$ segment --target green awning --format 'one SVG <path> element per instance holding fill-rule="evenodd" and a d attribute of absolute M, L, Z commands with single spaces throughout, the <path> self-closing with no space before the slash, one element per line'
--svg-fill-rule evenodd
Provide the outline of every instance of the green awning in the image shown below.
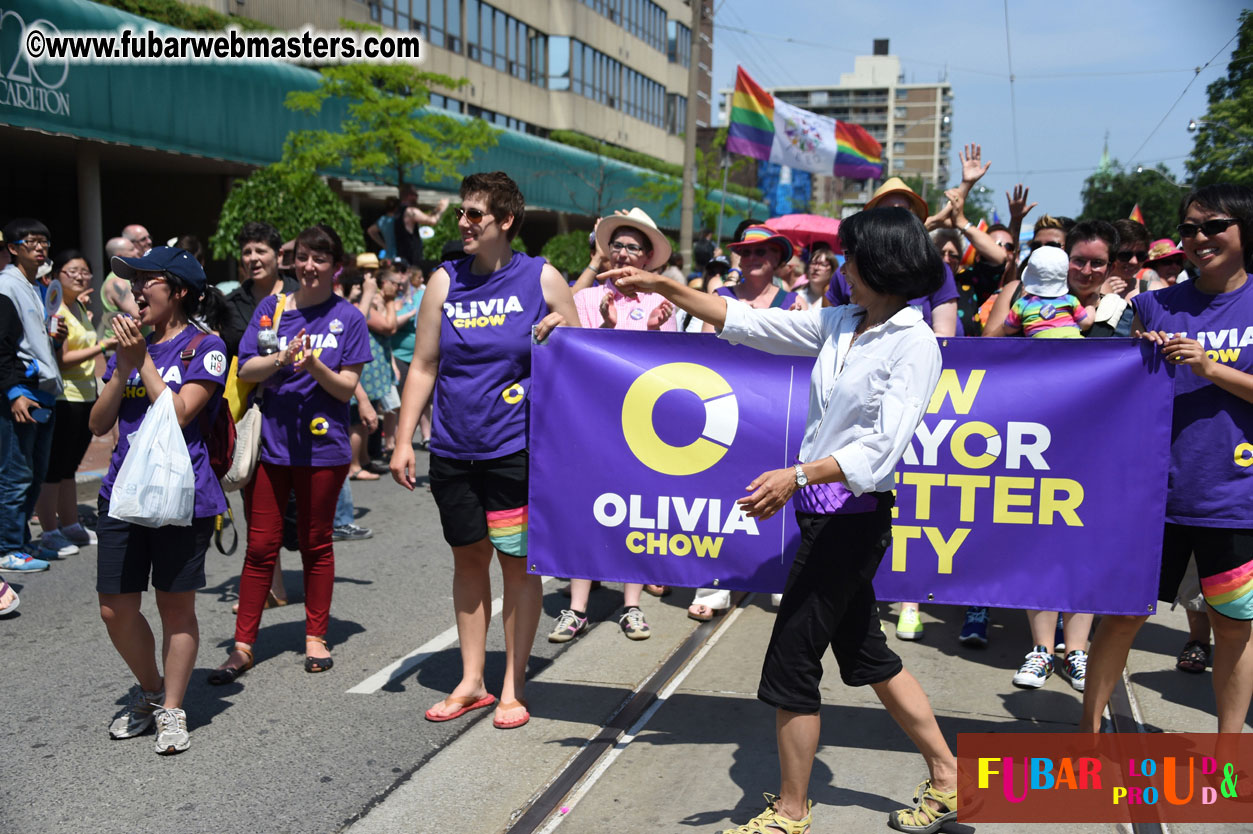
<path fill-rule="evenodd" d="M 286 135 L 297 129 L 337 129 L 345 107 L 328 103 L 316 117 L 290 111 L 283 104 L 288 91 L 316 89 L 320 76 L 312 70 L 284 63 L 185 64 L 33 64 L 19 56 L 24 27 L 37 22 L 44 30 L 115 32 L 124 26 L 170 32 L 179 31 L 124 12 L 82 0 L 6 0 L 0 30 L 0 124 L 71 136 L 262 166 L 279 160 Z M 664 226 L 678 226 L 677 212 L 663 218 L 660 206 L 629 199 L 626 192 L 650 172 L 531 135 L 501 130 L 497 146 L 481 152 L 465 170 L 505 170 L 518 182 L 530 206 L 581 215 L 592 215 L 638 204 Z M 747 215 L 766 216 L 766 205 L 735 195 L 727 195 L 727 228 Z M 455 191 L 456 182 L 430 185 Z"/>

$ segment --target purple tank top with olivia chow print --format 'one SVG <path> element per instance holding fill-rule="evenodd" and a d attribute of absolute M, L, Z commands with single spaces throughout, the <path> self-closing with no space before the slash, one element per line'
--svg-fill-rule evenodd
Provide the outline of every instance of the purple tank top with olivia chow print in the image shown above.
<path fill-rule="evenodd" d="M 528 398 L 531 382 L 531 330 L 548 312 L 539 276 L 546 261 L 515 251 L 508 265 L 486 276 L 471 272 L 472 256 L 441 264 L 450 281 L 441 323 L 439 368 L 434 393 L 431 450 L 442 456 L 466 460 L 481 460 L 502 457 L 527 448 Z"/>

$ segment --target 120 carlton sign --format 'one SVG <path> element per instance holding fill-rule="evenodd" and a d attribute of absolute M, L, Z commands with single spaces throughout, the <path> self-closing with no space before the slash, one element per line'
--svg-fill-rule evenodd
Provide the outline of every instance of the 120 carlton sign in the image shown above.
<path fill-rule="evenodd" d="M 1154 610 L 1164 511 L 1173 384 L 1155 352 L 1129 340 L 944 339 L 942 378 L 896 474 L 893 542 L 875 578 L 876 593 L 883 599 L 1140 615 Z M 768 520 L 747 518 L 735 502 L 759 473 L 795 463 L 805 424 L 812 359 L 772 356 L 705 336 L 560 328 L 534 349 L 531 406 L 530 568 L 536 573 L 607 580 L 766 591 L 781 590 L 800 536 L 790 507 Z M 1100 454 L 1092 455 L 1093 431 L 1100 431 Z"/>
<path fill-rule="evenodd" d="M 12 107 L 55 116 L 70 116 L 70 95 L 61 90 L 69 76 L 70 69 L 67 60 L 32 62 L 25 53 L 23 46 L 28 28 L 34 28 L 49 34 L 59 34 L 60 30 L 47 19 L 35 19 L 27 23 L 17 11 L 0 8 L 0 107 Z"/>

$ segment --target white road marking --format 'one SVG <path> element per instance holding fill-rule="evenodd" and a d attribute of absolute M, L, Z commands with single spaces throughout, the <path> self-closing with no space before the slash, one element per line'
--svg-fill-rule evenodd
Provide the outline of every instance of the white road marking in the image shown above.
<path fill-rule="evenodd" d="M 395 661 L 348 690 L 346 694 L 372 694 L 390 683 L 407 675 L 433 655 L 442 651 L 457 643 L 457 629 L 454 625 L 401 658 Z M 495 619 L 503 610 L 503 596 L 492 600 L 490 617 Z M 542 585 L 546 586 L 552 581 L 553 577 L 543 577 Z"/>

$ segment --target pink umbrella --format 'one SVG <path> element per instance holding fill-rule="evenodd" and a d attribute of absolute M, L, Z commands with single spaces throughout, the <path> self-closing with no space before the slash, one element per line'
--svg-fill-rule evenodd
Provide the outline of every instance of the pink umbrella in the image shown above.
<path fill-rule="evenodd" d="M 765 220 L 765 225 L 774 231 L 787 237 L 798 250 L 806 247 L 810 247 L 816 242 L 828 243 L 836 254 L 843 254 L 838 235 L 839 219 L 810 214 L 789 214 Z"/>

